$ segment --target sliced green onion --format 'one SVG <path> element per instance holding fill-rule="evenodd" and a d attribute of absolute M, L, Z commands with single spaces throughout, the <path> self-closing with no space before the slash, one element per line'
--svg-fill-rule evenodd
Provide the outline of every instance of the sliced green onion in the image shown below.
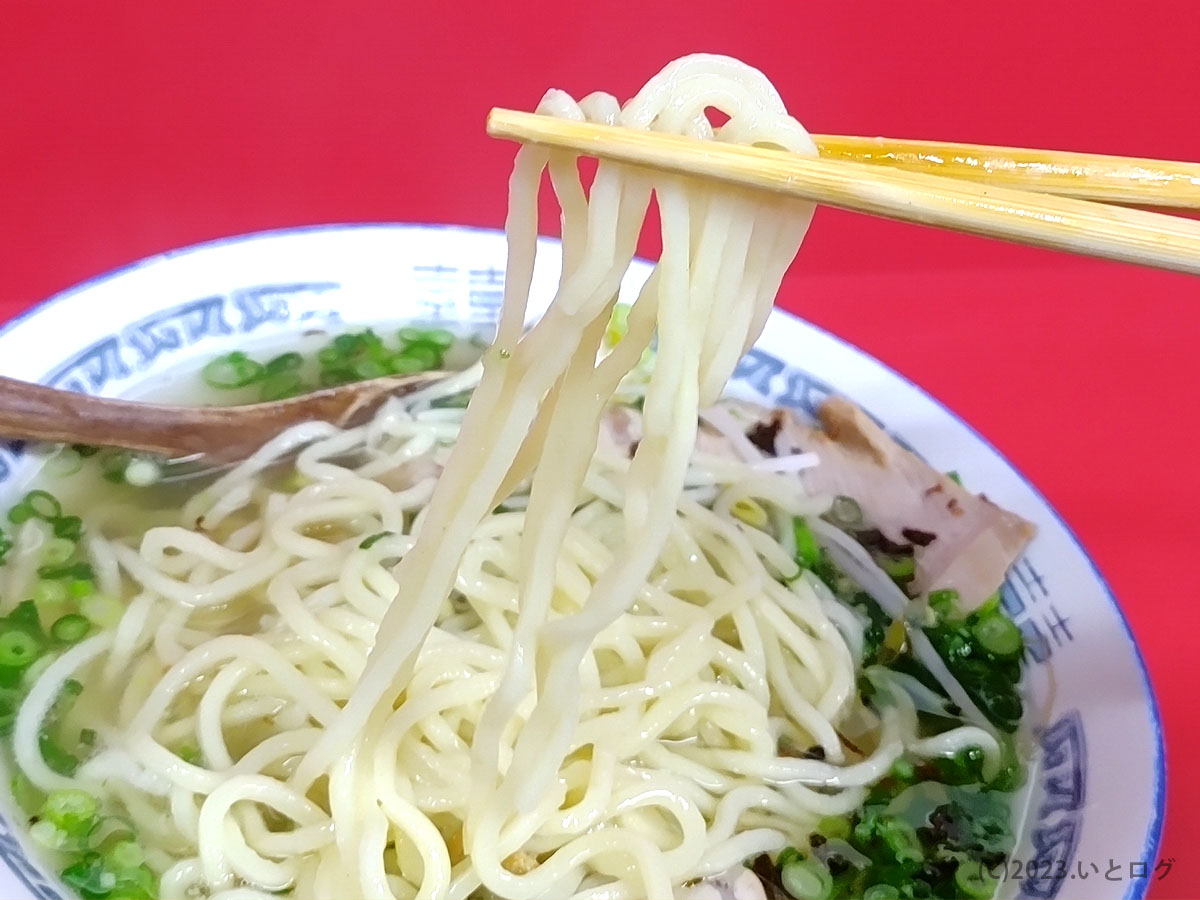
<path fill-rule="evenodd" d="M 861 524 L 864 519 L 860 505 L 853 498 L 843 495 L 838 495 L 833 501 L 829 513 L 829 518 L 837 525 L 844 528 L 851 527 Z"/>
<path fill-rule="evenodd" d="M 120 600 L 107 594 L 99 593 L 94 593 L 80 600 L 80 612 L 95 624 L 103 628 L 112 627 L 118 624 L 124 612 L 124 607 Z"/>
<path fill-rule="evenodd" d="M 47 461 L 43 468 L 44 472 L 52 477 L 62 478 L 72 475 L 81 470 L 83 463 L 83 456 L 73 447 L 63 446 Z"/>
<path fill-rule="evenodd" d="M 338 368 L 334 369 L 323 369 L 319 376 L 319 382 L 322 387 L 331 387 L 352 382 L 354 379 L 353 371 L 345 368 Z"/>
<path fill-rule="evenodd" d="M 907 782 L 913 779 L 915 774 L 915 770 L 911 761 L 901 756 L 896 759 L 891 767 L 890 774 L 896 779 Z"/>
<path fill-rule="evenodd" d="M 887 556 L 881 555 L 878 559 L 882 569 L 894 580 L 902 580 L 911 579 L 915 573 L 915 558 L 911 556 Z"/>
<path fill-rule="evenodd" d="M 86 458 L 93 456 L 99 452 L 100 448 L 98 446 L 76 443 L 71 445 L 71 449 L 78 453 L 81 457 Z"/>
<path fill-rule="evenodd" d="M 81 563 L 54 565 L 44 565 L 38 568 L 39 578 L 48 579 L 69 578 L 75 580 L 91 580 L 95 577 L 93 568 L 89 563 Z"/>
<path fill-rule="evenodd" d="M 928 598 L 929 607 L 936 613 L 940 622 L 952 621 L 960 618 L 960 611 L 958 607 L 959 595 L 957 591 L 952 589 L 931 591 Z"/>
<path fill-rule="evenodd" d="M 0 667 L 22 669 L 30 664 L 40 655 L 41 645 L 37 639 L 23 630 L 13 629 L 0 633 Z"/>
<path fill-rule="evenodd" d="M 187 744 L 179 747 L 175 754 L 183 761 L 193 765 L 200 765 L 202 760 L 202 755 L 200 749 L 193 745 Z"/>
<path fill-rule="evenodd" d="M 27 600 L 20 603 L 4 618 L 9 625 L 17 626 L 34 635 L 40 635 L 41 631 L 40 617 L 35 603 L 31 600 Z"/>
<path fill-rule="evenodd" d="M 68 614 L 55 621 L 50 629 L 51 635 L 54 639 L 67 643 L 75 643 L 87 635 L 91 628 L 91 623 L 85 616 L 77 614 Z"/>
<path fill-rule="evenodd" d="M 877 820 L 878 834 L 900 863 L 911 862 L 919 862 L 925 857 L 919 840 L 913 825 L 896 816 L 884 815 Z"/>
<path fill-rule="evenodd" d="M 442 351 L 435 346 L 423 342 L 419 342 L 407 346 L 400 355 L 418 361 L 424 371 L 438 368 L 442 363 Z"/>
<path fill-rule="evenodd" d="M 62 870 L 61 877 L 66 884 L 86 900 L 117 900 L 118 876 L 109 869 L 102 855 L 94 851 L 88 851 L 77 858 L 73 863 Z M 127 898 L 140 896 L 137 894 L 126 894 Z"/>
<path fill-rule="evenodd" d="M 888 884 L 878 884 L 868 887 L 863 894 L 863 900 L 899 900 L 901 895 L 899 889 L 892 885 Z"/>
<path fill-rule="evenodd" d="M 28 493 L 23 500 L 23 504 L 29 507 L 34 515 L 47 521 L 51 521 L 62 515 L 62 507 L 58 499 L 48 492 L 43 490 L 35 490 Z"/>
<path fill-rule="evenodd" d="M 803 517 L 793 517 L 793 530 L 796 546 L 797 561 L 800 566 L 810 570 L 814 569 L 820 561 L 820 547 L 811 529 Z"/>
<path fill-rule="evenodd" d="M 82 747 L 90 748 L 94 746 L 98 736 L 96 730 L 89 728 L 85 728 L 80 731 L 78 743 Z"/>
<path fill-rule="evenodd" d="M 41 808 L 45 801 L 45 796 L 29 779 L 24 773 L 18 770 L 13 776 L 10 783 L 11 791 L 14 799 L 21 810 L 29 815 L 33 815 Z"/>
<path fill-rule="evenodd" d="M 352 370 L 356 378 L 363 380 L 367 380 L 382 377 L 388 373 L 388 369 L 381 363 L 373 359 L 368 358 L 355 362 L 353 366 Z"/>
<path fill-rule="evenodd" d="M 613 309 L 605 334 L 605 343 L 610 347 L 614 347 L 628 334 L 628 318 L 631 306 L 627 304 L 616 304 Z"/>
<path fill-rule="evenodd" d="M 828 839 L 840 839 L 845 840 L 850 837 L 852 829 L 850 820 L 844 816 L 825 816 L 820 819 L 817 825 L 817 831 Z"/>
<path fill-rule="evenodd" d="M 435 346 L 442 351 L 448 350 L 454 344 L 455 336 L 452 332 L 446 329 L 438 328 L 434 328 L 424 332 L 422 340 Z"/>
<path fill-rule="evenodd" d="M 53 521 L 52 528 L 56 537 L 76 542 L 82 537 L 83 529 L 82 518 L 73 516 L 60 516 Z"/>
<path fill-rule="evenodd" d="M 7 516 L 8 520 L 13 524 L 19 525 L 35 516 L 33 510 L 26 503 L 20 503 L 9 509 Z"/>
<path fill-rule="evenodd" d="M 0 564 L 2 564 L 5 556 L 11 550 L 14 545 L 12 540 L 8 535 L 3 532 L 0 532 Z"/>
<path fill-rule="evenodd" d="M 997 879 L 988 872 L 981 861 L 974 861 L 962 860 L 956 869 L 954 879 L 955 887 L 961 892 L 961 896 L 975 900 L 987 900 L 994 896 L 998 884 Z"/>
<path fill-rule="evenodd" d="M 1002 594 L 1000 590 L 991 595 L 978 607 L 974 611 L 975 617 L 982 617 L 1001 612 L 1002 600 Z"/>
<path fill-rule="evenodd" d="M 269 377 L 301 368 L 304 360 L 301 354 L 297 352 L 287 352 L 270 359 L 265 366 L 265 375 Z"/>
<path fill-rule="evenodd" d="M 202 376 L 208 385 L 217 389 L 236 389 L 250 384 L 262 377 L 265 370 L 263 366 L 248 357 L 242 351 L 235 351 L 208 362 L 202 371 Z"/>
<path fill-rule="evenodd" d="M 978 620 L 972 627 L 972 633 L 983 649 L 1002 659 L 1013 658 L 1019 655 L 1023 647 L 1023 639 L 1020 631 L 1012 621 L 1002 614 L 996 613 Z"/>
<path fill-rule="evenodd" d="M 40 819 L 30 825 L 30 837 L 38 844 L 50 850 L 65 850 L 71 842 L 70 837 L 65 831 L 56 827 L 51 821 Z"/>
<path fill-rule="evenodd" d="M 387 531 L 382 531 L 366 537 L 360 544 L 358 548 L 365 550 L 369 549 L 380 540 L 386 537 L 392 536 L 395 532 Z"/>
<path fill-rule="evenodd" d="M 33 589 L 33 601 L 38 608 L 57 606 L 64 603 L 68 600 L 68 587 L 60 581 L 40 580 Z"/>
<path fill-rule="evenodd" d="M 124 484 L 126 470 L 133 456 L 129 451 L 111 451 L 104 454 L 101 458 L 101 465 L 102 475 L 106 480 L 115 484 Z"/>
<path fill-rule="evenodd" d="M 397 333 L 398 338 L 402 343 L 407 344 L 415 342 L 423 339 L 425 335 L 425 331 L 419 328 L 409 326 L 407 327 L 402 327 Z"/>
<path fill-rule="evenodd" d="M 826 900 L 831 896 L 833 888 L 832 878 L 828 869 L 824 864 L 812 858 L 791 861 L 780 869 L 780 879 L 785 889 L 795 900 Z"/>
<path fill-rule="evenodd" d="M 74 579 L 69 584 L 68 590 L 71 597 L 78 600 L 88 597 L 95 593 L 96 589 L 94 581 L 90 578 Z"/>
<path fill-rule="evenodd" d="M 962 481 L 961 477 L 958 472 L 953 470 L 945 473 L 947 478 L 948 478 L 955 483 L 961 486 L 962 485 Z"/>
<path fill-rule="evenodd" d="M 67 788 L 53 791 L 48 795 L 41 811 L 41 818 L 49 821 L 57 827 L 73 835 L 85 833 L 94 825 L 99 809 L 97 801 L 92 795 L 80 789 Z"/>
<path fill-rule="evenodd" d="M 44 761 L 49 768 L 59 774 L 69 776 L 73 775 L 78 767 L 79 761 L 75 756 L 64 749 L 57 742 L 48 732 L 42 731 L 38 738 L 40 752 Z"/>
<path fill-rule="evenodd" d="M 775 861 L 777 868 L 782 868 L 790 864 L 803 859 L 803 855 L 794 846 L 789 846 L 782 849 L 779 853 Z"/>
<path fill-rule="evenodd" d="M 145 861 L 145 856 L 141 847 L 133 840 L 122 840 L 113 845 L 105 854 L 110 866 L 117 870 L 135 869 Z"/>
<path fill-rule="evenodd" d="M 264 402 L 269 402 L 286 399 L 307 393 L 307 386 L 299 373 L 293 370 L 270 373 L 264 378 L 260 385 L 259 399 Z"/>
<path fill-rule="evenodd" d="M 76 548 L 76 543 L 65 538 L 52 538 L 44 544 L 41 553 L 42 562 L 47 565 L 56 566 L 64 564 L 74 555 Z"/>
<path fill-rule="evenodd" d="M 387 363 L 387 367 L 390 374 L 403 375 L 412 374 L 426 370 L 426 366 L 420 358 L 404 353 L 400 353 L 390 358 Z"/>

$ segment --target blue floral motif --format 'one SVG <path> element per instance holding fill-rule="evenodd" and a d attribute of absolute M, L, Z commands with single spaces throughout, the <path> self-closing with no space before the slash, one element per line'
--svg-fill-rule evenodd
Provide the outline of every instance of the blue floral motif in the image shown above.
<path fill-rule="evenodd" d="M 292 314 L 289 299 L 299 294 L 320 294 L 337 289 L 339 284 L 332 282 L 255 286 L 237 290 L 228 295 L 216 295 L 195 299 L 143 318 L 114 335 L 105 336 L 52 370 L 44 380 L 49 385 L 88 394 L 100 393 L 111 382 L 128 377 L 134 370 L 143 371 L 158 361 L 161 356 L 189 347 L 206 338 L 250 333 L 268 323 L 290 321 Z"/>
<path fill-rule="evenodd" d="M 1026 870 L 1037 874 L 1023 880 L 1021 896 L 1049 900 L 1055 897 L 1063 884 L 1063 873 L 1069 869 L 1075 855 L 1082 827 L 1083 808 L 1086 795 L 1086 741 L 1081 716 L 1077 710 L 1071 710 L 1042 732 L 1040 739 L 1043 766 L 1039 781 L 1043 796 L 1032 835 L 1033 857 Z"/>

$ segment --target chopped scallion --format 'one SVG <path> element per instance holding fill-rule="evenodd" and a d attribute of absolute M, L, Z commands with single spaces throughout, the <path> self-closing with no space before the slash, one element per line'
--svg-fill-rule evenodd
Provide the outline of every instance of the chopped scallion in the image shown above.
<path fill-rule="evenodd" d="M 76 548 L 76 543 L 65 538 L 50 538 L 43 546 L 41 552 L 41 561 L 47 565 L 61 565 L 65 563 L 74 555 Z"/>
<path fill-rule="evenodd" d="M 28 493 L 22 503 L 29 508 L 34 516 L 48 521 L 52 521 L 62 515 L 61 503 L 51 494 L 44 490 L 35 490 Z"/>
<path fill-rule="evenodd" d="M 797 563 L 804 568 L 811 570 L 817 566 L 820 560 L 820 547 L 811 529 L 803 517 L 793 517 L 793 530 L 796 546 Z"/>
<path fill-rule="evenodd" d="M 62 581 L 39 580 L 33 590 L 33 600 L 36 606 L 40 608 L 56 606 L 66 602 L 68 598 L 68 588 Z"/>
<path fill-rule="evenodd" d="M 41 652 L 41 644 L 37 639 L 25 631 L 18 629 L 11 629 L 0 633 L 0 667 L 22 669 L 34 661 Z"/>
<path fill-rule="evenodd" d="M 995 613 L 979 620 L 972 627 L 972 633 L 986 651 L 1002 659 L 1008 659 L 1017 657 L 1023 648 L 1023 642 L 1021 633 L 1015 624 L 1003 614 Z"/>
<path fill-rule="evenodd" d="M 50 629 L 52 638 L 65 643 L 75 643 L 87 635 L 91 628 L 91 623 L 85 616 L 77 614 L 68 614 L 55 621 Z"/>
<path fill-rule="evenodd" d="M 790 861 L 780 869 L 780 879 L 784 887 L 791 896 L 797 900 L 827 900 L 832 894 L 833 882 L 828 868 L 821 862 L 811 858 Z"/>
<path fill-rule="evenodd" d="M 264 367 L 240 351 L 234 351 L 209 362 L 201 372 L 206 383 L 216 389 L 234 389 L 246 386 L 260 379 L 264 373 Z"/>
<path fill-rule="evenodd" d="M 962 860 L 955 872 L 955 887 L 960 891 L 962 896 L 971 900 L 987 900 L 995 895 L 998 880 L 988 872 L 980 861 Z"/>
<path fill-rule="evenodd" d="M 48 795 L 41 811 L 41 817 L 71 835 L 86 833 L 94 826 L 98 810 L 97 800 L 90 794 L 80 789 L 67 788 L 53 791 Z"/>

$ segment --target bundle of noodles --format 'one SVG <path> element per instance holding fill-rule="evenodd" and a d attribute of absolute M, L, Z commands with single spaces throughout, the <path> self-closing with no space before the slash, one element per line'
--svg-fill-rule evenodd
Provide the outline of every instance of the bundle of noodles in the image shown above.
<path fill-rule="evenodd" d="M 64 653 L 40 674 L 16 722 L 14 744 L 19 765 L 43 791 L 79 783 L 112 800 L 133 820 L 165 899 L 203 895 L 241 900 L 287 890 L 302 898 L 665 898 L 698 879 L 751 891 L 728 867 L 803 839 L 821 816 L 851 813 L 902 752 L 938 756 L 971 742 L 995 755 L 996 739 L 973 724 L 918 741 L 913 704 L 898 701 L 877 714 L 860 702 L 856 687 L 863 623 L 813 575 L 799 570 L 787 540 L 793 516 L 819 516 L 829 501 L 808 496 L 794 473 L 696 449 L 699 411 L 715 402 L 738 359 L 759 333 L 813 210 L 718 186 L 601 163 L 586 193 L 573 156 L 524 147 L 514 164 L 507 226 L 510 254 L 502 319 L 467 411 L 429 408 L 428 395 L 393 404 L 373 424 L 345 433 L 317 424 L 286 434 L 186 505 L 182 526 L 151 529 L 137 548 L 93 536 L 88 547 L 104 591 L 137 587 L 122 621 Z M 551 90 L 538 109 L 547 114 L 813 153 L 813 144 L 760 73 L 730 59 L 701 55 L 673 62 L 624 107 L 599 93 L 578 102 Z M 37 740 L 61 687 L 74 676 L 122 695 L 116 711 L 84 705 L 75 714 L 98 734 L 98 751 L 70 780 L 45 764 Z M 563 273 L 547 315 L 522 334 L 535 252 L 537 189 L 546 168 L 562 207 Z M 661 211 L 663 256 L 629 312 L 627 333 L 605 353 L 605 331 L 653 194 Z M 635 442 L 611 439 L 622 425 L 612 397 L 657 338 Z M 273 488 L 263 470 L 274 459 L 307 442 L 298 460 L 299 490 Z M 705 114 L 712 107 L 729 117 L 716 129 Z"/>

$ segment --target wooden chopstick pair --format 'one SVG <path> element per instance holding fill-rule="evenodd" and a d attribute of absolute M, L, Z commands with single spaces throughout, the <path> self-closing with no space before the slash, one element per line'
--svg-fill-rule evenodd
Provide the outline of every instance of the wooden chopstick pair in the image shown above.
<path fill-rule="evenodd" d="M 700 141 L 673 135 L 568 121 L 519 111 L 492 109 L 488 119 L 488 134 L 527 143 L 541 144 L 664 171 L 707 178 L 856 211 L 1027 244 L 1200 275 L 1200 221 L 1114 205 L 1118 203 L 1161 207 L 1200 208 L 1200 164 L 1005 148 L 817 135 L 820 158 L 806 157 L 778 150 Z"/>

